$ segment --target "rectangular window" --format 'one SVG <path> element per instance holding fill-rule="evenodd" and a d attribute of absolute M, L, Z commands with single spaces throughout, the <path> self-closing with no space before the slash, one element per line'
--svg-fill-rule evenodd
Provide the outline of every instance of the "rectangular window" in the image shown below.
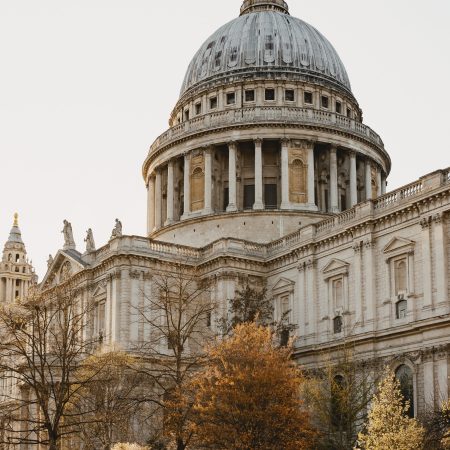
<path fill-rule="evenodd" d="M 265 184 L 264 188 L 265 206 L 266 209 L 277 209 L 277 185 L 275 184 Z"/>
<path fill-rule="evenodd" d="M 201 114 L 202 106 L 201 108 L 201 103 L 197 103 L 196 105 L 195 103 L 195 111 L 196 115 L 200 115 Z"/>
<path fill-rule="evenodd" d="M 255 202 L 255 186 L 253 185 L 245 185 L 244 188 L 244 209 L 248 209 L 246 210 L 252 209 Z"/>
<path fill-rule="evenodd" d="M 313 94 L 310 92 L 304 92 L 304 103 L 307 104 L 312 104 L 313 102 Z"/>
<path fill-rule="evenodd" d="M 184 117 L 185 121 L 189 121 L 190 117 L 190 115 L 189 110 L 185 110 L 184 113 Z"/>
<path fill-rule="evenodd" d="M 352 118 L 352 109 L 348 107 L 347 108 L 347 116 L 348 118 Z"/>
<path fill-rule="evenodd" d="M 235 104 L 236 100 L 234 91 L 233 93 L 227 93 L 226 99 L 227 103 L 227 105 L 231 105 Z"/>
<path fill-rule="evenodd" d="M 255 100 L 255 91 L 253 90 L 246 90 L 245 93 L 245 102 L 254 102 Z"/>
<path fill-rule="evenodd" d="M 274 101 L 275 99 L 275 90 L 273 89 L 265 89 L 265 100 L 268 101 Z"/>
<path fill-rule="evenodd" d="M 329 107 L 329 98 L 327 96 L 323 96 L 322 95 L 321 100 L 322 107 L 328 109 Z"/>
<path fill-rule="evenodd" d="M 285 101 L 294 102 L 295 100 L 295 91 L 290 89 L 286 89 L 288 90 L 285 90 Z"/>
<path fill-rule="evenodd" d="M 336 102 L 336 113 L 341 114 L 342 110 L 342 106 L 341 102 L 337 101 Z"/>
<path fill-rule="evenodd" d="M 217 107 L 217 97 L 214 97 L 210 98 L 210 109 L 216 109 Z"/>

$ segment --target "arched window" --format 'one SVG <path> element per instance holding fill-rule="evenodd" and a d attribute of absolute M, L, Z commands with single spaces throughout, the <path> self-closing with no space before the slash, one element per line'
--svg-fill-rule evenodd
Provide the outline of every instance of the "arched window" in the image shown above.
<path fill-rule="evenodd" d="M 407 267 L 405 259 L 400 260 L 395 262 L 394 268 L 395 272 L 395 294 L 398 295 L 403 292 L 403 293 L 407 291 Z"/>
<path fill-rule="evenodd" d="M 294 203 L 307 203 L 307 167 L 301 159 L 296 158 L 291 162 L 290 169 L 289 179 L 290 189 L 290 201 Z"/>
<path fill-rule="evenodd" d="M 16 254 L 15 261 L 17 263 L 18 263 L 20 259 L 20 255 L 18 254 Z"/>
<path fill-rule="evenodd" d="M 396 372 L 396 377 L 400 384 L 400 389 L 405 401 L 409 401 L 408 416 L 412 418 L 415 416 L 414 403 L 414 381 L 413 372 L 411 368 L 406 365 L 401 365 Z"/>
<path fill-rule="evenodd" d="M 204 209 L 204 173 L 201 167 L 196 167 L 193 171 L 191 177 L 191 211 L 197 211 Z"/>
<path fill-rule="evenodd" d="M 405 300 L 400 300 L 396 305 L 396 318 L 398 319 L 402 319 L 407 317 L 407 301 Z"/>
<path fill-rule="evenodd" d="M 338 316 L 334 318 L 333 322 L 334 334 L 338 334 L 342 332 L 343 326 L 343 321 L 342 316 Z"/>

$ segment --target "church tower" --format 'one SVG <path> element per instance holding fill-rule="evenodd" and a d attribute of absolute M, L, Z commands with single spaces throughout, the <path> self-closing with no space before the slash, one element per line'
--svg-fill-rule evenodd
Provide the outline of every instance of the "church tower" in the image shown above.
<path fill-rule="evenodd" d="M 4 247 L 2 259 L 0 266 L 0 303 L 11 303 L 17 299 L 25 298 L 28 293 L 30 286 L 36 282 L 36 276 L 33 268 L 27 258 L 26 248 L 22 239 L 21 233 L 18 222 L 18 214 L 14 214 L 14 222 L 7 242 Z"/>

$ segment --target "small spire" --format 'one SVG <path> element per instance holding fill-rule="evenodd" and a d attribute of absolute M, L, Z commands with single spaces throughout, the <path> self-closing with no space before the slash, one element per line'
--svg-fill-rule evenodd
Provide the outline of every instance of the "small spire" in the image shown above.
<path fill-rule="evenodd" d="M 289 8 L 287 3 L 283 0 L 244 0 L 243 5 L 242 3 L 240 14 L 242 15 L 258 11 L 275 11 L 280 12 L 285 14 L 289 14 Z"/>
<path fill-rule="evenodd" d="M 19 225 L 19 220 L 18 222 L 19 216 L 17 212 L 14 215 L 14 221 L 13 225 L 14 227 L 18 227 Z"/>

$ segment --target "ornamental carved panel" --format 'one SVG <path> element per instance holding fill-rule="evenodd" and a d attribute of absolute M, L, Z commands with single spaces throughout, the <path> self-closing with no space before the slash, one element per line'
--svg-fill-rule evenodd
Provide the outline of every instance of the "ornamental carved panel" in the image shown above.
<path fill-rule="evenodd" d="M 371 169 L 371 178 L 372 194 L 372 198 L 374 198 L 374 199 L 378 197 L 378 181 L 377 172 L 376 168 L 372 166 Z"/>
<path fill-rule="evenodd" d="M 204 158 L 203 154 L 194 156 L 191 160 L 191 212 L 198 211 L 204 209 L 204 195 L 205 185 L 204 162 Z"/>
<path fill-rule="evenodd" d="M 308 151 L 304 148 L 291 148 L 289 151 L 289 199 L 291 203 L 295 203 L 302 204 L 307 203 L 308 195 L 307 189 L 308 163 Z"/>

